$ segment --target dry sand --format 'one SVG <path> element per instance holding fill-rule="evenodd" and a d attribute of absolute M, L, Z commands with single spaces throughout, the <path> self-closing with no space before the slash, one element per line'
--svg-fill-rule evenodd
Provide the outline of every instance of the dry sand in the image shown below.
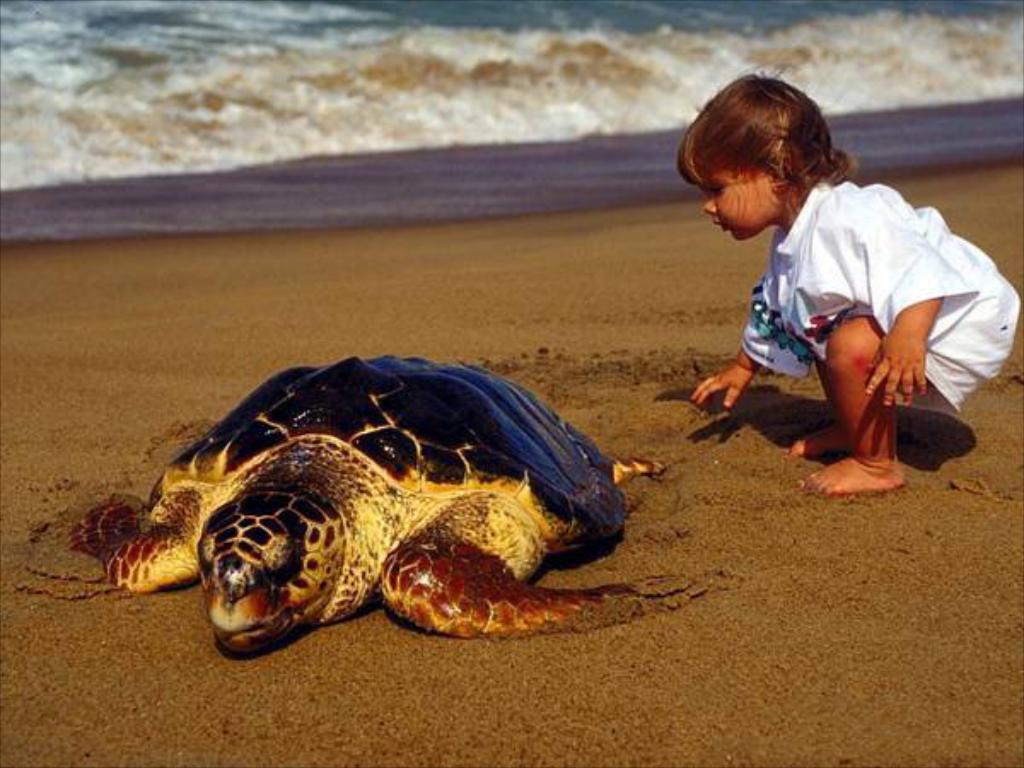
<path fill-rule="evenodd" d="M 698 412 L 686 400 L 695 382 L 733 354 L 749 288 L 761 269 L 766 239 L 738 245 L 701 220 L 692 204 L 398 229 L 4 247 L 2 255 L 2 700 L 0 761 L 5 765 L 856 765 L 1020 765 L 1024 746 L 1022 359 L 1020 335 L 1005 371 L 968 402 L 963 422 L 915 413 L 902 417 L 901 454 L 908 465 L 909 487 L 892 495 L 836 501 L 800 494 L 795 484 L 817 464 L 784 459 L 782 446 L 827 418 L 816 382 L 763 375 L 732 418 Z M 633 512 L 620 545 L 602 556 L 543 574 L 545 585 L 589 585 L 670 573 L 702 580 L 713 588 L 701 598 L 615 626 L 508 641 L 456 641 L 409 631 L 379 610 L 307 634 L 273 653 L 249 660 L 229 659 L 216 650 L 194 588 L 142 598 L 53 599 L 42 591 L 71 596 L 91 585 L 49 580 L 28 570 L 88 569 L 58 546 L 56 534 L 87 504 L 115 491 L 145 495 L 168 457 L 277 368 L 388 353 L 486 364 L 531 387 L 611 453 L 657 457 L 671 466 L 661 482 L 637 481 L 627 490 Z M 955 230 L 989 251 L 1020 291 L 1022 287 L 1022 168 L 1013 166 L 923 175 L 897 182 L 912 203 L 937 205 Z"/>

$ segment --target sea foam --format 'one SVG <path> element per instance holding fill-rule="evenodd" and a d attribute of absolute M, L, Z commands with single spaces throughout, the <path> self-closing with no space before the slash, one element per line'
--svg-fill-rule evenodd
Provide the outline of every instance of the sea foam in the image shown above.
<path fill-rule="evenodd" d="M 109 177 L 223 169 L 313 156 L 458 145 L 561 140 L 586 136 L 672 129 L 684 125 L 716 90 L 735 76 L 754 71 L 778 73 L 805 89 L 831 114 L 1016 96 L 1024 90 L 1024 13 L 947 17 L 886 11 L 862 16 L 821 18 L 754 35 L 723 31 L 685 31 L 668 27 L 638 34 L 613 30 L 515 30 L 431 27 L 400 29 L 374 25 L 374 14 L 339 6 L 336 32 L 319 38 L 278 36 L 261 43 L 248 19 L 238 40 L 230 41 L 231 26 L 219 21 L 215 39 L 204 40 L 201 24 L 190 38 L 162 38 L 158 24 L 145 36 L 88 46 L 87 55 L 66 57 L 38 42 L 52 32 L 44 19 L 5 32 L 0 90 L 0 188 L 9 189 Z M 277 13 L 299 13 L 296 7 L 273 2 Z M 71 19 L 59 31 L 66 40 Z"/>

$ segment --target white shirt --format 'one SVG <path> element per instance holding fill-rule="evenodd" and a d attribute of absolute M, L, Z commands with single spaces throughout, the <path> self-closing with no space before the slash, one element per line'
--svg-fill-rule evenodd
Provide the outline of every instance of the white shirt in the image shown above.
<path fill-rule="evenodd" d="M 825 359 L 826 339 L 844 317 L 870 314 L 887 334 L 901 311 L 914 304 L 940 297 L 944 299 L 927 342 L 926 375 L 930 383 L 957 409 L 981 381 L 995 376 L 1011 352 L 1020 304 L 1018 295 L 984 252 L 951 232 L 935 208 L 914 209 L 894 190 L 881 184 L 863 187 L 847 182 L 835 187 L 823 184 L 812 190 L 789 231 L 778 231 L 772 243 L 766 271 L 753 293 L 750 318 L 743 337 L 743 349 L 753 360 L 777 372 L 804 377 L 812 361 Z"/>

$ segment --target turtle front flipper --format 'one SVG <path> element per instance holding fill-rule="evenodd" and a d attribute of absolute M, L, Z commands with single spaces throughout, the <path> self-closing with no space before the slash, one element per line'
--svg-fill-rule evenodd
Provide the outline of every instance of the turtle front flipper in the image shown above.
<path fill-rule="evenodd" d="M 174 586 L 183 585 L 198 580 L 199 568 L 194 546 L 186 530 L 166 523 L 156 523 L 144 532 L 140 526 L 139 510 L 124 502 L 113 500 L 91 510 L 73 530 L 71 536 L 71 548 L 96 557 L 103 563 L 108 581 L 133 593 L 147 593 Z"/>
<path fill-rule="evenodd" d="M 560 590 L 538 587 L 518 580 L 499 557 L 485 552 L 473 544 L 450 539 L 435 531 L 397 548 L 386 560 L 382 590 L 387 605 L 397 614 L 423 629 L 459 637 L 473 637 L 481 635 L 506 635 L 537 630 L 566 621 L 586 606 L 598 604 L 610 595 L 629 589 L 615 586 L 584 590 Z"/>
<path fill-rule="evenodd" d="M 508 496 L 483 492 L 467 494 L 445 508 L 435 521 L 391 552 L 384 562 L 381 585 L 384 602 L 397 614 L 424 629 L 454 636 L 503 635 L 532 631 L 565 621 L 587 606 L 598 604 L 610 595 L 628 591 L 627 587 L 614 586 L 583 590 L 558 590 L 539 587 L 525 582 L 543 558 L 545 549 L 540 529 L 530 513 Z"/>

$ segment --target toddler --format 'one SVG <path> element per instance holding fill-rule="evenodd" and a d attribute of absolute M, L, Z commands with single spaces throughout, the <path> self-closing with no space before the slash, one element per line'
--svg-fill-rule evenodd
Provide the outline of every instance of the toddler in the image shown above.
<path fill-rule="evenodd" d="M 681 176 L 704 191 L 704 210 L 718 226 L 740 241 L 775 227 L 766 270 L 753 291 L 749 317 L 735 362 L 697 385 L 690 400 L 701 406 L 713 393 L 724 391 L 724 408 L 731 409 L 761 367 L 802 377 L 814 362 L 835 417 L 833 426 L 796 442 L 788 453 L 808 458 L 837 450 L 851 454 L 802 481 L 804 489 L 833 495 L 892 490 L 903 485 L 903 473 L 896 456 L 895 401 L 955 413 L 981 381 L 993 377 L 1010 354 L 1020 303 L 1016 292 L 981 249 L 952 234 L 936 209 L 914 209 L 893 189 L 880 185 L 861 187 L 847 181 L 853 162 L 832 144 L 830 132 L 818 106 L 806 94 L 779 79 L 753 75 L 740 78 L 718 93 L 703 109 L 682 138 L 677 161 Z"/>

